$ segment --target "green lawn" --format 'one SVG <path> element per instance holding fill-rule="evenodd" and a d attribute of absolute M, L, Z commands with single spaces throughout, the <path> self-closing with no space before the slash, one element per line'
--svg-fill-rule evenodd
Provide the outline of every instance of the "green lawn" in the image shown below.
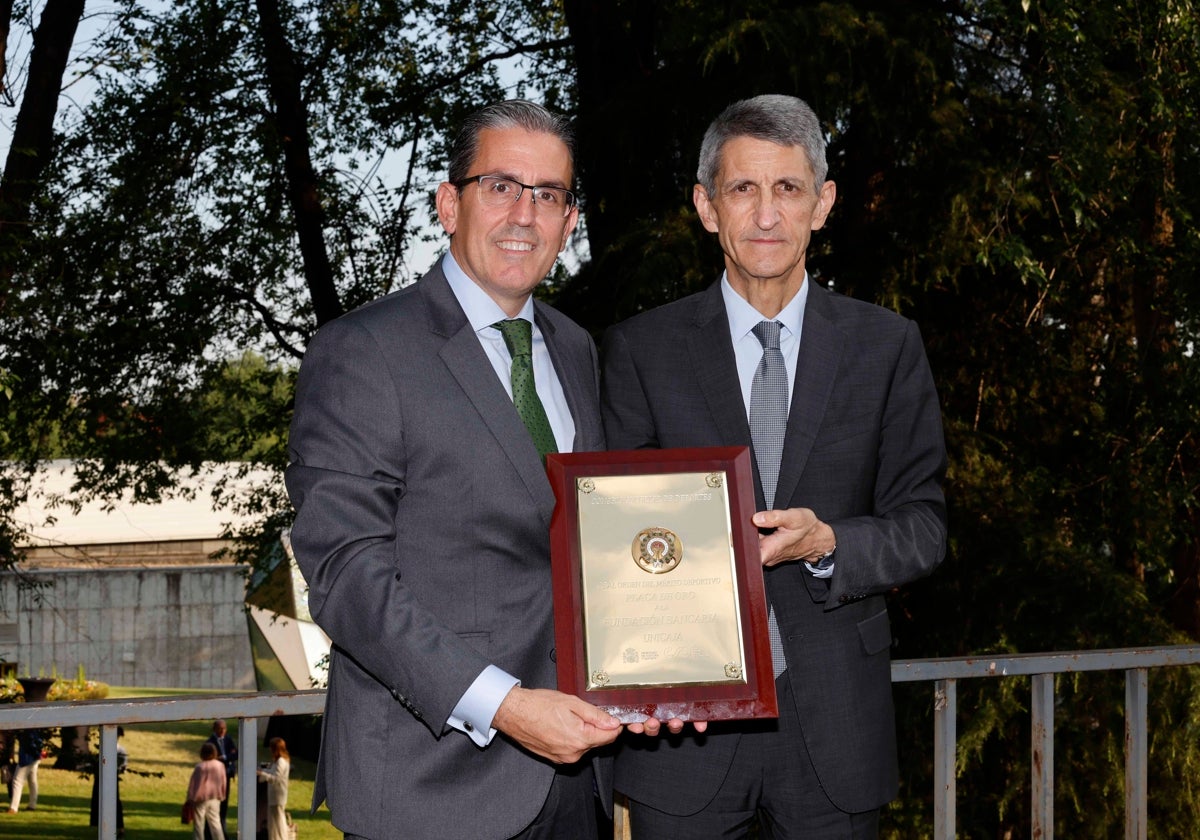
<path fill-rule="evenodd" d="M 190 837 L 192 827 L 181 824 L 179 816 L 192 768 L 199 759 L 199 748 L 212 730 L 209 721 L 127 725 L 121 742 L 129 754 L 129 767 L 133 770 L 164 774 L 162 778 L 125 774 L 120 783 L 127 840 L 151 840 Z M 78 772 L 54 769 L 50 758 L 39 767 L 39 801 L 37 811 L 27 811 L 28 791 L 22 797 L 22 810 L 16 815 L 7 814 L 7 791 L 0 791 L 4 813 L 0 815 L 0 838 L 15 840 L 80 840 L 97 837 L 97 828 L 88 827 L 92 781 Z M 314 817 L 308 814 L 315 773 L 315 763 L 293 758 L 290 777 L 288 811 L 298 826 L 298 840 L 339 840 L 342 836 L 330 823 L 329 811 L 323 806 Z M 166 689 L 136 689 L 112 687 L 110 697 L 143 696 L 190 693 Z M 236 827 L 237 788 L 231 794 L 228 821 L 231 837 Z M 267 751 L 260 745 L 258 758 L 253 762 L 242 756 L 241 768 L 253 768 L 257 762 L 270 760 Z M 237 737 L 237 721 L 230 721 L 230 736 Z"/>

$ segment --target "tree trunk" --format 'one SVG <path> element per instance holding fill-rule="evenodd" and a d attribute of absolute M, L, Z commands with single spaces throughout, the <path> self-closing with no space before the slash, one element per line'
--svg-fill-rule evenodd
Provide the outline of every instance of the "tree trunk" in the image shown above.
<path fill-rule="evenodd" d="M 7 46 L 10 31 L 13 5 L 13 0 L 0 0 L 0 47 Z M 0 48 L 0 102 L 9 105 L 15 101 L 7 86 L 8 67 L 6 49 Z"/>
<path fill-rule="evenodd" d="M 665 27 L 658 2 L 602 2 L 598 0 L 564 0 L 563 6 L 576 61 L 577 121 L 576 171 L 586 209 L 586 232 L 591 258 L 554 299 L 558 305 L 593 333 L 644 307 L 671 300 L 687 291 L 675 248 L 687 255 L 696 246 L 675 214 L 690 205 L 694 163 L 679 169 L 679 159 L 694 160 L 703 131 L 725 94 L 704 92 L 708 106 L 692 105 L 693 96 L 678 86 L 700 64 L 692 44 L 663 51 L 657 43 Z M 664 230 L 686 238 L 664 248 Z"/>
<path fill-rule="evenodd" d="M 305 275 L 318 327 L 343 313 L 324 239 L 325 216 L 321 205 L 318 181 L 312 164 L 308 114 L 302 95 L 299 72 L 294 55 L 283 28 L 279 0 L 256 0 L 263 41 L 269 91 L 275 107 L 274 122 L 284 153 L 284 166 L 288 189 L 288 197 L 294 216 Z"/>
<path fill-rule="evenodd" d="M 1185 374 L 1180 361 L 1185 357 L 1177 327 L 1180 307 L 1168 270 L 1176 251 L 1173 218 L 1167 207 L 1167 197 L 1176 191 L 1175 164 L 1176 129 L 1169 128 L 1150 134 L 1143 144 L 1157 165 L 1134 189 L 1133 200 L 1142 221 L 1141 236 L 1148 258 L 1138 261 L 1137 275 L 1130 292 L 1134 333 L 1139 356 L 1139 379 L 1150 406 L 1167 406 L 1175 399 Z M 1175 520 L 1180 526 L 1168 556 L 1171 563 L 1175 586 L 1166 606 L 1174 626 L 1200 641 L 1200 540 L 1200 516 L 1187 501 L 1181 502 L 1151 484 L 1162 497 L 1162 503 L 1176 506 Z M 1193 476 L 1197 468 L 1197 443 L 1190 434 L 1179 442 L 1171 469 Z M 1159 533 L 1139 533 L 1145 543 L 1160 537 Z M 1153 113 L 1147 107 L 1142 120 L 1150 122 Z"/>
<path fill-rule="evenodd" d="M 578 110 L 576 171 L 587 200 L 587 233 L 592 259 L 601 259 L 633 216 L 641 215 L 652 199 L 646 186 L 649 176 L 640 165 L 636 174 L 628 171 L 631 162 L 646 160 L 645 148 L 660 148 L 654 127 L 657 115 L 667 112 L 655 98 L 630 94 L 646 90 L 654 71 L 651 10 L 654 4 L 635 4 L 641 13 L 637 20 L 630 19 L 622 4 L 587 0 L 565 0 L 563 7 L 573 45 L 577 71 Z"/>
<path fill-rule="evenodd" d="M 0 185 L 0 316 L 4 313 L 17 257 L 28 238 L 32 203 L 53 150 L 53 127 L 59 96 L 71 46 L 85 6 L 85 0 L 48 0 L 34 35 L 27 82 Z M 4 0 L 4 9 L 11 15 L 11 2 Z"/>

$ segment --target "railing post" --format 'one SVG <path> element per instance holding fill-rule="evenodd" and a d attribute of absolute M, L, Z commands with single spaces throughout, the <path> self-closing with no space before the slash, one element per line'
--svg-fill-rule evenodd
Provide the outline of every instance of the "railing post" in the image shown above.
<path fill-rule="evenodd" d="M 957 704 L 955 679 L 940 679 L 935 681 L 934 706 L 934 835 L 937 840 L 954 840 L 956 833 L 956 710 Z"/>
<path fill-rule="evenodd" d="M 98 781 L 98 807 L 98 840 L 114 840 L 117 831 L 116 812 L 118 776 L 117 755 L 117 726 L 113 724 L 105 724 L 100 727 L 100 747 L 99 760 L 95 769 Z"/>
<path fill-rule="evenodd" d="M 1054 777 L 1054 752 L 1053 747 L 1055 690 L 1053 673 L 1032 675 L 1032 701 L 1031 705 L 1032 735 L 1031 755 L 1032 759 L 1032 839 L 1037 840 L 1050 840 L 1054 834 L 1054 814 L 1053 799 Z"/>
<path fill-rule="evenodd" d="M 1125 780 L 1126 840 L 1146 840 L 1148 831 L 1146 807 L 1148 786 L 1147 741 L 1148 670 L 1143 668 L 1126 670 L 1125 769 Z"/>
<path fill-rule="evenodd" d="M 238 739 L 239 771 L 238 776 L 238 838 L 253 838 L 257 836 L 257 739 L 257 717 L 239 718 Z"/>

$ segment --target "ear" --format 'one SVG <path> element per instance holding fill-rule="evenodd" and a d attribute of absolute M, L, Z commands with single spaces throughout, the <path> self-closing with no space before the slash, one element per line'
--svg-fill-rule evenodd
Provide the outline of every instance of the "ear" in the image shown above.
<path fill-rule="evenodd" d="M 818 205 L 813 215 L 812 230 L 820 229 L 824 224 L 835 202 L 836 196 L 836 187 L 833 181 L 827 180 L 821 187 L 818 197 Z"/>
<path fill-rule="evenodd" d="M 565 249 L 569 238 L 578 223 L 578 219 L 579 211 L 577 205 L 572 208 L 570 213 L 567 217 L 560 243 L 559 252 Z"/>
<path fill-rule="evenodd" d="M 451 236 L 455 233 L 457 225 L 457 211 L 461 197 L 457 188 L 447 182 L 442 182 L 436 192 L 435 200 L 438 218 L 446 233 Z"/>
<path fill-rule="evenodd" d="M 693 201 L 703 225 L 709 233 L 719 233 L 718 216 L 705 188 L 700 184 L 695 184 L 693 188 Z"/>

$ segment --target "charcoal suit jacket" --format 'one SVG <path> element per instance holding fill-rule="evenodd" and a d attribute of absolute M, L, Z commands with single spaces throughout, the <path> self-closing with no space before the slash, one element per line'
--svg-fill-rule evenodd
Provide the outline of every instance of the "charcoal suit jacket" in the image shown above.
<path fill-rule="evenodd" d="M 896 796 L 898 777 L 890 672 L 891 631 L 884 596 L 890 589 L 928 574 L 945 556 L 946 520 L 941 481 L 947 464 L 937 394 L 917 326 L 896 313 L 812 286 L 808 293 L 775 503 L 776 508 L 807 507 L 836 531 L 837 547 L 833 577 L 819 580 L 794 561 L 764 571 L 768 596 L 775 609 L 804 740 L 821 785 L 835 806 L 850 813 L 875 809 Z M 610 329 L 604 343 L 602 406 L 609 449 L 752 445 L 719 281 L 707 290 L 633 318 Z M 616 760 L 616 789 L 669 814 L 690 814 L 710 802 L 729 769 L 740 725 L 712 724 L 707 736 L 624 740 Z M 755 465 L 757 508 L 765 508 Z"/>
<path fill-rule="evenodd" d="M 415 284 L 326 324 L 310 343 L 299 374 L 286 480 L 296 512 L 290 540 L 309 587 L 310 612 L 332 641 L 328 692 L 313 807 L 327 799 L 337 829 L 371 838 L 508 838 L 535 819 L 546 798 L 555 768 L 499 735 L 484 749 L 445 723 L 463 694 L 487 665 L 495 664 L 531 688 L 556 686 L 548 528 L 556 501 L 538 452 L 438 265 Z M 536 317 L 574 420 L 576 450 L 603 449 L 596 348 L 585 331 L 548 306 L 535 302 Z"/>

